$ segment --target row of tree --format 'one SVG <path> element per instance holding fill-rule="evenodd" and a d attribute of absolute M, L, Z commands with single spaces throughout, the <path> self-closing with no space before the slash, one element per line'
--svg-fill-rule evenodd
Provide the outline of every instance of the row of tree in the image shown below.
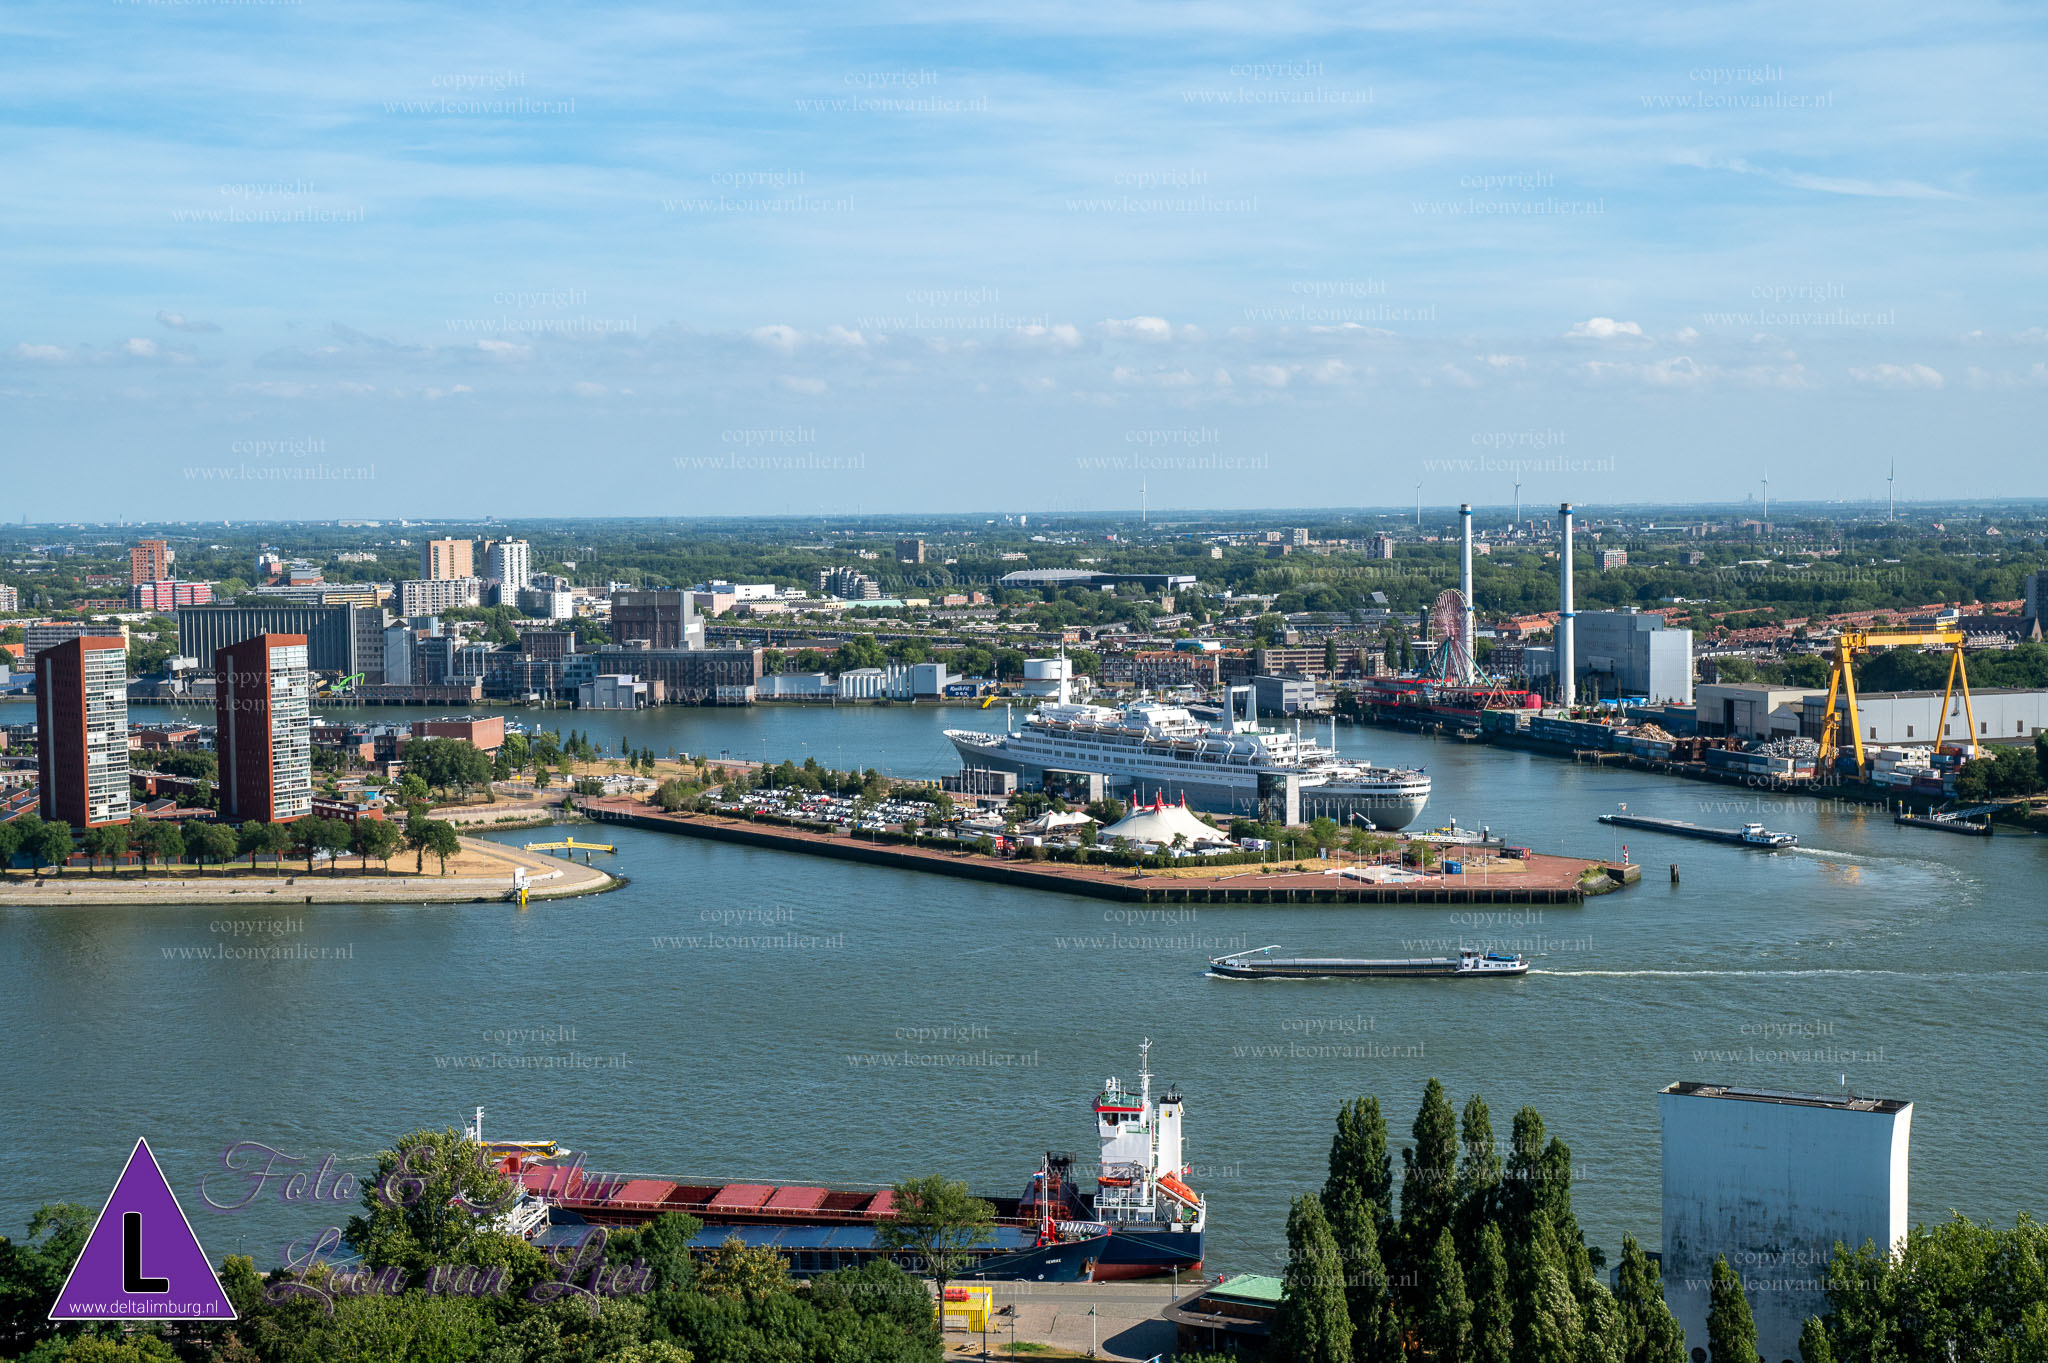
<path fill-rule="evenodd" d="M 423 872 L 425 855 L 436 855 L 445 874 L 447 858 L 459 851 L 459 837 L 451 823 L 426 818 L 423 806 L 415 806 L 403 824 L 367 817 L 349 821 L 314 816 L 283 822 L 248 821 L 239 826 L 210 821 L 136 820 L 93 827 L 78 837 L 67 824 L 28 813 L 0 825 L 0 874 L 18 857 L 28 858 L 34 875 L 46 865 L 61 867 L 77 853 L 86 855 L 88 875 L 104 863 L 116 866 L 131 853 L 137 855 L 146 875 L 152 864 L 218 867 L 243 856 L 254 870 L 259 857 L 270 856 L 280 867 L 286 854 L 304 855 L 308 873 L 319 855 L 330 857 L 330 872 L 337 872 L 341 855 L 352 852 L 361 858 L 364 869 L 372 858 L 387 864 L 401 848 L 416 852 L 415 872 Z"/>

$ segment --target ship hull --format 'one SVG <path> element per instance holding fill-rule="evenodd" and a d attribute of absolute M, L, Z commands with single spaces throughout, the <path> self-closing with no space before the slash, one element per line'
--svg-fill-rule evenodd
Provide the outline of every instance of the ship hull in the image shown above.
<path fill-rule="evenodd" d="M 1099 772 L 1108 791 L 1122 797 L 1141 797 L 1147 801 L 1162 795 L 1169 804 L 1184 799 L 1192 810 L 1220 815 L 1255 817 L 1259 812 L 1257 771 L 1243 769 L 1241 781 L 1201 780 L 1175 769 L 1103 770 L 1085 765 L 1087 759 L 1077 759 L 1074 767 L 1053 766 L 948 733 L 949 737 L 967 767 L 1009 772 L 1018 776 L 1020 785 L 1038 786 L 1049 772 L 1087 770 Z M 1310 786 L 1299 789 L 1299 812 L 1304 821 L 1324 816 L 1348 825 L 1356 814 L 1383 831 L 1400 831 L 1419 818 L 1428 801 L 1428 789 L 1384 791 Z"/>

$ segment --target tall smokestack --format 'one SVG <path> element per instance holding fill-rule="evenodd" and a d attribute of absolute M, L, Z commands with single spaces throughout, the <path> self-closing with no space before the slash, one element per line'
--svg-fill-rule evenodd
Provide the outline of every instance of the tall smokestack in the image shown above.
<path fill-rule="evenodd" d="M 1559 622 L 1556 638 L 1560 704 L 1568 708 L 1575 704 L 1574 608 L 1573 603 L 1573 511 L 1571 502 L 1561 503 L 1559 514 L 1561 530 L 1560 570 L 1561 600 Z"/>
<path fill-rule="evenodd" d="M 1474 657 L 1475 627 L 1475 611 L 1473 590 L 1472 506 L 1467 503 L 1460 506 L 1462 538 L 1461 559 L 1461 592 L 1463 600 L 1461 627 L 1461 641 L 1463 658 L 1460 681 L 1469 686 L 1476 680 Z"/>

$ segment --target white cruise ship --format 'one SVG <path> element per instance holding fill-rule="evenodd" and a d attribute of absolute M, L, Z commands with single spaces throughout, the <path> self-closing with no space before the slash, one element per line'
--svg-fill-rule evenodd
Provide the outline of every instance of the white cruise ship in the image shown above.
<path fill-rule="evenodd" d="M 1253 721 L 1232 719 L 1226 727 L 1210 726 L 1181 705 L 1142 700 L 1120 708 L 1069 702 L 1063 683 L 1060 698 L 1033 711 L 1021 726 L 999 734 L 960 729 L 944 731 L 967 767 L 1015 772 L 1021 784 L 1038 785 L 1048 771 L 1100 774 L 1111 792 L 1124 796 L 1186 801 L 1190 807 L 1217 814 L 1254 815 L 1283 791 L 1286 777 L 1296 778 L 1301 819 L 1326 816 L 1348 826 L 1361 821 L 1388 832 L 1405 828 L 1420 815 L 1430 794 L 1430 779 L 1423 770 L 1379 767 L 1338 756 L 1333 749 L 1290 732 L 1262 729 Z"/>

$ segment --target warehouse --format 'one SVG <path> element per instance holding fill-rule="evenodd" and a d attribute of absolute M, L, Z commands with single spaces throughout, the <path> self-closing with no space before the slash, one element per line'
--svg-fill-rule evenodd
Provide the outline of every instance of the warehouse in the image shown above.
<path fill-rule="evenodd" d="M 1921 745 L 1943 742 L 1963 744 L 1970 735 L 1970 719 L 1976 722 L 1975 736 L 1980 743 L 2030 742 L 2048 726 L 2048 690 L 2007 688 L 1972 690 L 1967 718 L 1960 691 L 1948 697 L 1948 712 L 1944 715 L 1942 691 L 1858 693 L 1857 710 L 1863 743 Z M 1803 698 L 1804 716 L 1800 731 L 1814 737 L 1820 733 L 1826 709 L 1825 693 L 1815 692 Z M 1837 711 L 1846 711 L 1846 699 L 1837 697 Z"/>

